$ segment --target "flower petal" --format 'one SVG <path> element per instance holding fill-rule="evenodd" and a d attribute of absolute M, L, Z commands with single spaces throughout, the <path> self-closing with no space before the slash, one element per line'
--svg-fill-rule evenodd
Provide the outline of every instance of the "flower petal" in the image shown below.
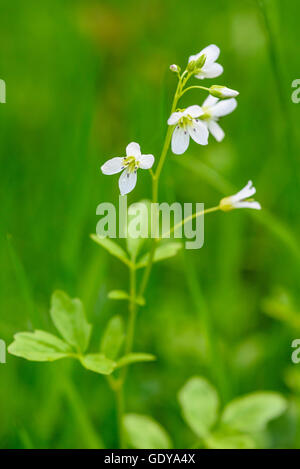
<path fill-rule="evenodd" d="M 209 94 L 207 98 L 205 100 L 202 105 L 202 107 L 211 107 L 215 105 L 219 100 L 220 99 Z"/>
<path fill-rule="evenodd" d="M 261 206 L 259 202 L 255 201 L 245 201 L 243 202 L 238 202 L 234 204 L 234 207 L 237 208 L 249 208 L 257 210 L 261 210 Z"/>
<path fill-rule="evenodd" d="M 218 142 L 221 142 L 223 139 L 225 135 L 224 131 L 223 130 L 217 122 L 213 120 L 210 120 L 208 123 L 208 128 L 210 132 Z"/>
<path fill-rule="evenodd" d="M 132 191 L 136 185 L 137 179 L 137 173 L 135 170 L 134 172 L 130 172 L 126 169 L 121 175 L 119 179 L 119 186 L 121 194 L 121 195 L 125 195 Z"/>
<path fill-rule="evenodd" d="M 181 127 L 177 126 L 174 130 L 172 137 L 171 147 L 174 154 L 183 154 L 187 149 L 189 145 L 189 135 L 188 130 Z"/>
<path fill-rule="evenodd" d="M 140 158 L 141 154 L 140 146 L 139 144 L 135 142 L 131 142 L 131 143 L 127 145 L 126 150 L 126 155 L 128 156 L 132 156 L 138 159 Z"/>
<path fill-rule="evenodd" d="M 124 158 L 120 157 L 116 157 L 109 160 L 102 165 L 101 168 L 102 173 L 106 175 L 110 175 L 118 173 L 123 169 L 123 162 Z"/>
<path fill-rule="evenodd" d="M 221 117 L 229 114 L 234 111 L 237 106 L 237 100 L 234 98 L 230 99 L 229 99 L 218 102 L 217 104 L 210 109 L 212 116 L 217 117 Z"/>
<path fill-rule="evenodd" d="M 200 73 L 195 75 L 196 78 L 201 78 L 199 79 L 206 78 L 215 78 L 219 76 L 223 73 L 223 66 L 218 63 L 214 63 L 206 65 L 202 68 L 202 69 Z"/>
<path fill-rule="evenodd" d="M 210 64 L 216 61 L 219 56 L 220 52 L 220 48 L 213 44 L 211 45 L 210 45 L 205 48 L 197 54 L 193 55 L 189 57 L 189 62 L 192 60 L 196 60 L 202 56 L 204 53 L 206 56 L 206 60 L 205 64 Z"/>
<path fill-rule="evenodd" d="M 170 125 L 174 125 L 177 124 L 180 118 L 182 117 L 183 113 L 179 112 L 175 112 L 173 113 L 172 113 L 167 122 L 169 126 Z"/>
<path fill-rule="evenodd" d="M 198 105 L 192 105 L 185 109 L 184 114 L 183 112 L 184 116 L 190 115 L 189 116 L 196 118 L 204 114 L 204 112 L 200 106 Z"/>
<path fill-rule="evenodd" d="M 208 139 L 209 133 L 207 127 L 203 122 L 199 121 L 193 120 L 193 124 L 189 126 L 188 125 L 188 130 L 191 137 L 196 143 L 203 145 L 207 145 L 208 143 Z"/>
<path fill-rule="evenodd" d="M 144 169 L 149 169 L 153 166 L 154 162 L 154 156 L 151 154 L 147 154 L 149 155 L 143 155 L 141 156 L 139 161 L 140 163 L 139 168 Z"/>
<path fill-rule="evenodd" d="M 237 202 L 247 198 L 251 197 L 256 193 L 256 189 L 253 185 L 253 183 L 250 179 L 250 181 L 248 181 L 247 185 L 237 193 L 231 197 L 233 201 L 233 202 Z"/>

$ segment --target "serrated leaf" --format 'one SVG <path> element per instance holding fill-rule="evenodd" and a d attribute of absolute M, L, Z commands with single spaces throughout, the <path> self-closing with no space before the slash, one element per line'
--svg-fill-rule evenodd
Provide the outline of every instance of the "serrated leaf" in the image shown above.
<path fill-rule="evenodd" d="M 130 297 L 128 293 L 126 291 L 122 290 L 113 290 L 108 293 L 108 297 L 109 299 L 118 300 L 123 300 L 130 301 Z M 135 303 L 141 306 L 144 306 L 145 304 L 145 300 L 143 297 L 139 296 L 135 298 Z"/>
<path fill-rule="evenodd" d="M 13 343 L 8 348 L 8 352 L 16 356 L 24 358 L 31 361 L 52 361 L 67 357 L 73 352 L 70 346 L 56 336 L 44 331 L 36 330 L 33 332 L 23 332 L 15 334 Z"/>
<path fill-rule="evenodd" d="M 215 432 L 208 437 L 205 441 L 206 444 L 209 449 L 255 449 L 255 443 L 249 435 L 239 434 L 228 434 L 219 432 Z"/>
<path fill-rule="evenodd" d="M 83 352 L 87 349 L 89 342 L 92 326 L 86 321 L 83 304 L 78 298 L 72 299 L 63 291 L 55 291 L 52 296 L 51 301 L 51 306 L 50 315 L 55 326 L 65 340 L 77 350 Z"/>
<path fill-rule="evenodd" d="M 171 242 L 160 245 L 156 248 L 153 260 L 154 262 L 158 262 L 175 256 L 182 247 L 182 243 L 176 242 Z M 148 262 L 149 257 L 149 253 L 146 253 L 140 260 L 137 265 L 137 268 L 142 268 L 146 266 Z"/>
<path fill-rule="evenodd" d="M 135 260 L 145 242 L 149 237 L 150 226 L 151 216 L 151 202 L 148 200 L 142 200 L 142 201 L 132 204 L 128 208 L 128 226 L 126 242 L 128 251 L 130 255 L 131 259 Z M 136 228 L 137 231 L 139 231 L 144 235 L 139 237 L 135 237 L 136 233 L 132 233 L 132 228 Z"/>
<path fill-rule="evenodd" d="M 114 360 L 118 355 L 121 347 L 124 341 L 125 335 L 124 324 L 122 319 L 120 316 L 112 317 L 108 323 L 101 342 L 101 347 L 100 349 L 103 354 L 110 359 Z"/>
<path fill-rule="evenodd" d="M 131 447 L 138 449 L 169 449 L 172 445 L 169 435 L 163 427 L 151 417 L 139 414 L 127 414 L 124 418 L 124 425 L 128 441 Z"/>
<path fill-rule="evenodd" d="M 112 360 L 108 358 L 103 354 L 89 354 L 80 357 L 80 361 L 83 366 L 87 369 L 94 372 L 105 375 L 107 375 L 111 374 L 114 370 L 116 366 L 116 363 Z"/>
<path fill-rule="evenodd" d="M 204 438 L 208 435 L 209 431 L 215 423 L 218 415 L 219 399 L 215 388 L 207 381 L 201 377 L 193 377 L 188 381 L 180 391 L 178 397 L 184 419 L 191 428 L 199 437 Z"/>
<path fill-rule="evenodd" d="M 95 234 L 91 234 L 90 236 L 92 240 L 96 242 L 97 244 L 101 246 L 106 250 L 112 255 L 120 260 L 124 263 L 128 265 L 132 264 L 131 263 L 122 247 L 117 244 L 116 242 L 111 239 L 107 237 L 102 238 Z"/>
<path fill-rule="evenodd" d="M 141 362 L 147 362 L 156 360 L 156 358 L 154 355 L 145 353 L 132 353 L 125 355 L 118 360 L 117 362 L 117 366 L 118 368 L 129 365 L 130 364 Z"/>
<path fill-rule="evenodd" d="M 221 422 L 229 427 L 242 432 L 254 433 L 264 430 L 269 421 L 278 417 L 284 412 L 287 406 L 286 401 L 280 394 L 273 392 L 257 392 L 235 399 L 226 406 L 222 415 Z"/>

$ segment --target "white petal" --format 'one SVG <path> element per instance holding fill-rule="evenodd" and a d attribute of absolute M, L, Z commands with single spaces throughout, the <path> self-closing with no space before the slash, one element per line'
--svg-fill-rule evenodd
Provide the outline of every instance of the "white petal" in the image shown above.
<path fill-rule="evenodd" d="M 234 202 L 241 201 L 241 200 L 246 199 L 252 196 L 256 193 L 256 189 L 253 185 L 252 181 L 250 180 L 244 188 L 234 195 L 232 197 L 231 195 L 233 203 Z"/>
<path fill-rule="evenodd" d="M 136 184 L 137 178 L 137 173 L 136 171 L 132 172 L 128 172 L 127 168 L 121 175 L 119 179 L 119 186 L 121 194 L 122 195 L 123 195 L 127 194 L 133 190 Z"/>
<path fill-rule="evenodd" d="M 154 156 L 151 154 L 147 154 L 149 155 L 143 155 L 141 156 L 139 161 L 140 163 L 139 168 L 144 169 L 149 169 L 153 166 L 154 162 Z"/>
<path fill-rule="evenodd" d="M 245 201 L 243 202 L 238 202 L 234 204 L 234 207 L 237 208 L 249 208 L 257 210 L 261 210 L 261 206 L 259 202 L 255 201 Z"/>
<path fill-rule="evenodd" d="M 220 52 L 220 49 L 215 45 L 209 45 L 197 54 L 195 55 L 190 56 L 189 61 L 189 62 L 192 60 L 196 60 L 202 56 L 204 53 L 206 56 L 206 60 L 205 64 L 209 64 L 215 62 L 219 56 Z"/>
<path fill-rule="evenodd" d="M 203 145 L 207 145 L 208 143 L 208 139 L 209 133 L 207 127 L 203 122 L 199 121 L 193 120 L 193 125 L 190 125 L 188 128 L 189 133 L 192 139 L 197 143 Z"/>
<path fill-rule="evenodd" d="M 177 126 L 174 130 L 172 137 L 171 148 L 172 146 L 172 152 L 175 154 L 183 154 L 187 149 L 189 145 L 189 134 L 187 130 L 181 127 Z"/>
<path fill-rule="evenodd" d="M 218 142 L 221 142 L 223 139 L 225 135 L 224 131 L 223 130 L 217 122 L 213 120 L 210 120 L 208 123 L 208 128 L 210 132 Z"/>
<path fill-rule="evenodd" d="M 223 66 L 217 63 L 211 63 L 213 64 L 204 65 L 200 73 L 195 75 L 196 78 L 201 78 L 199 79 L 208 78 L 215 78 L 219 76 L 223 73 Z"/>
<path fill-rule="evenodd" d="M 110 175 L 118 173 L 123 169 L 123 162 L 124 158 L 120 157 L 116 157 L 109 160 L 101 166 L 101 170 L 103 174 L 108 175 Z"/>
<path fill-rule="evenodd" d="M 140 146 L 139 144 L 135 142 L 131 142 L 131 143 L 127 145 L 126 150 L 126 155 L 128 156 L 132 156 L 138 159 L 140 158 L 141 154 Z"/>
<path fill-rule="evenodd" d="M 237 106 L 237 102 L 236 99 L 232 98 L 233 99 L 229 99 L 222 101 L 218 102 L 217 104 L 210 109 L 212 116 L 217 117 L 221 117 L 229 114 L 234 111 Z"/>
<path fill-rule="evenodd" d="M 219 100 L 220 99 L 209 94 L 208 96 L 203 103 L 202 107 L 211 107 L 215 105 Z"/>
<path fill-rule="evenodd" d="M 223 87 L 221 91 L 224 98 L 231 98 L 235 97 L 239 95 L 239 92 L 235 90 L 231 89 L 227 87 Z"/>
<path fill-rule="evenodd" d="M 196 118 L 204 114 L 204 112 L 200 106 L 196 105 L 192 105 L 185 109 L 184 113 L 182 113 L 186 116 L 188 115 L 194 118 Z"/>
<path fill-rule="evenodd" d="M 172 113 L 167 122 L 169 126 L 170 125 L 174 125 L 177 124 L 177 123 L 182 116 L 184 114 L 180 112 L 175 112 L 173 113 Z"/>

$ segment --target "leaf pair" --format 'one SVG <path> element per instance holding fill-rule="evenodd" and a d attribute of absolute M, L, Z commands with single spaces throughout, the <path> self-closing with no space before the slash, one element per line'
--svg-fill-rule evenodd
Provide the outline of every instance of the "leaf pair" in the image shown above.
<path fill-rule="evenodd" d="M 36 330 L 33 332 L 23 332 L 15 334 L 13 343 L 8 348 L 9 353 L 16 356 L 24 358 L 31 361 L 48 362 L 69 357 L 78 359 L 83 366 L 89 370 L 100 374 L 109 375 L 116 369 L 133 363 L 151 361 L 155 359 L 153 355 L 142 353 L 132 353 L 124 356 L 117 359 L 125 337 L 123 322 L 119 316 L 112 318 L 109 322 L 101 342 L 100 353 L 90 354 L 85 354 L 89 344 L 92 327 L 87 321 L 82 303 L 78 298 L 72 299 L 65 293 L 61 291 L 57 291 L 52 294 L 50 315 L 55 326 L 64 340 L 50 333 L 40 330 Z"/>
<path fill-rule="evenodd" d="M 269 421 L 281 415 L 286 410 L 286 401 L 280 394 L 272 392 L 257 392 L 235 399 L 228 404 L 220 415 L 220 406 L 218 394 L 215 389 L 208 381 L 201 377 L 194 377 L 189 380 L 180 391 L 178 397 L 184 419 L 197 436 L 204 441 L 205 445 L 210 448 L 231 448 L 236 449 L 255 448 L 255 443 L 252 435 L 265 429 Z M 214 427 L 218 422 L 218 428 L 214 431 Z"/>
<path fill-rule="evenodd" d="M 87 322 L 83 306 L 80 300 L 76 298 L 72 299 L 65 293 L 61 291 L 56 291 L 52 294 L 50 315 L 55 326 L 64 340 L 59 338 L 54 335 L 44 331 L 38 330 L 31 332 L 23 332 L 15 334 L 14 341 L 8 348 L 9 353 L 21 357 L 34 361 L 51 361 L 84 353 L 88 346 L 92 329 L 92 326 Z"/>

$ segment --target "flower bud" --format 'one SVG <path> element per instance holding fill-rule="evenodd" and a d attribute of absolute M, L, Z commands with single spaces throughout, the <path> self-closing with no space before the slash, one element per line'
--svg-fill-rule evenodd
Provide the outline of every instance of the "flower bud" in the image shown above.
<path fill-rule="evenodd" d="M 206 56 L 207 55 L 203 54 L 197 59 L 196 64 L 196 68 L 200 70 L 204 65 L 206 61 Z"/>
<path fill-rule="evenodd" d="M 180 69 L 181 71 L 180 67 L 175 64 L 171 64 L 173 65 L 169 65 L 171 66 L 169 67 L 172 72 L 176 73 L 180 73 Z"/>
<path fill-rule="evenodd" d="M 239 92 L 235 90 L 227 88 L 228 87 L 218 85 L 214 85 L 209 88 L 209 90 L 210 94 L 215 97 L 220 98 L 231 98 L 235 97 L 239 95 Z"/>
<path fill-rule="evenodd" d="M 196 68 L 196 62 L 195 60 L 191 60 L 188 64 L 187 67 L 187 71 L 189 72 L 193 72 Z"/>

